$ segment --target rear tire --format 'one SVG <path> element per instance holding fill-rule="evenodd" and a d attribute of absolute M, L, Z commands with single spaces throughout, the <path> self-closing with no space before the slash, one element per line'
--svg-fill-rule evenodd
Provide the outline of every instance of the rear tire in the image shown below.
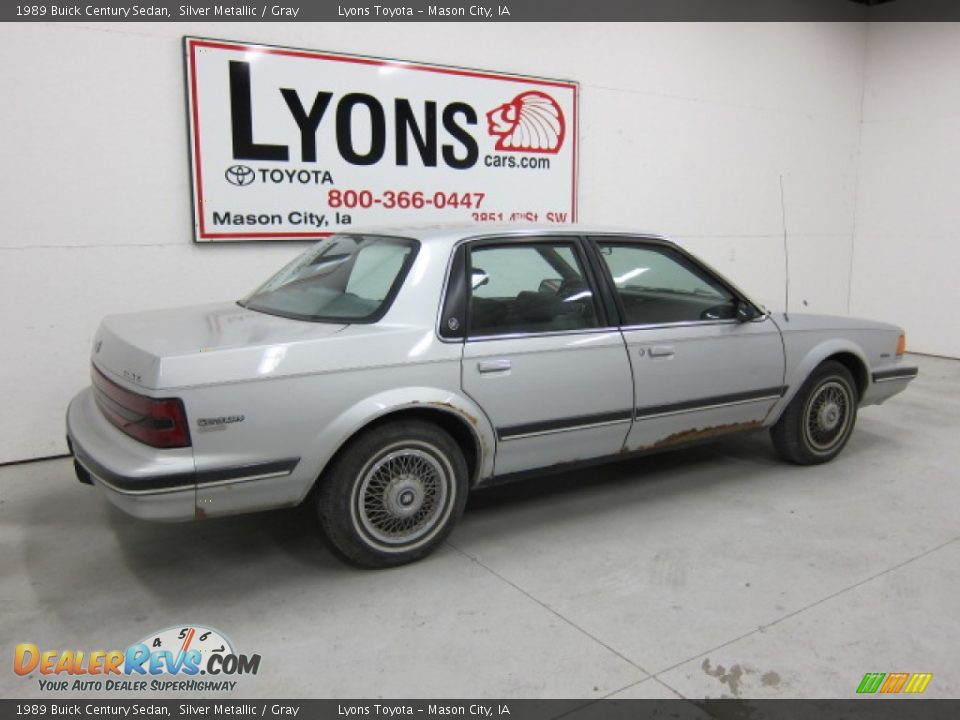
<path fill-rule="evenodd" d="M 771 429 L 771 438 L 778 453 L 789 462 L 800 465 L 811 465 L 825 463 L 837 456 L 846 445 L 855 424 L 859 399 L 855 382 L 849 370 L 837 361 L 826 361 L 814 370 L 789 404 L 778 421 Z"/>
<path fill-rule="evenodd" d="M 330 547 L 341 559 L 358 566 L 372 568 L 390 567 L 419 560 L 434 551 L 446 538 L 463 513 L 468 493 L 467 467 L 462 451 L 450 435 L 435 425 L 417 420 L 402 420 L 374 427 L 352 440 L 336 458 L 321 480 L 316 499 L 321 528 Z"/>

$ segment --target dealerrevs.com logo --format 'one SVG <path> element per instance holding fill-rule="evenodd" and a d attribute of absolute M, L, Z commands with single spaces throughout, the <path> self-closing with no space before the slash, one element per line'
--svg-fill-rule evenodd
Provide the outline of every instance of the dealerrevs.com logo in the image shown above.
<path fill-rule="evenodd" d="M 41 691 L 233 691 L 238 681 L 226 678 L 244 675 L 257 675 L 261 660 L 260 654 L 238 654 L 227 637 L 215 629 L 198 625 L 171 627 L 149 635 L 123 650 L 71 650 L 42 649 L 33 642 L 20 643 L 15 647 L 13 669 L 18 676 L 36 678 Z"/>

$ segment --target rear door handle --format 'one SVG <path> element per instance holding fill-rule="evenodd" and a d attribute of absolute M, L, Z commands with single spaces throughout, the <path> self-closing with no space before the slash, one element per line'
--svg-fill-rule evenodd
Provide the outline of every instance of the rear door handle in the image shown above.
<path fill-rule="evenodd" d="M 482 361 L 478 363 L 477 367 L 479 374 L 485 374 L 509 371 L 511 368 L 511 361 L 508 359 L 495 359 L 497 360 Z"/>
<path fill-rule="evenodd" d="M 650 347 L 648 352 L 651 357 L 666 357 L 673 356 L 675 352 L 674 346 L 670 345 L 656 345 Z"/>

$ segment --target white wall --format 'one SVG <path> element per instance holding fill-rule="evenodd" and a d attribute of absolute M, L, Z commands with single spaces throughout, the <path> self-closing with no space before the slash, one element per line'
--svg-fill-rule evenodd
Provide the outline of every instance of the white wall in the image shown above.
<path fill-rule="evenodd" d="M 960 265 L 960 25 L 953 23 L 871 23 L 864 90 L 862 136 L 851 301 L 853 314 L 891 319 L 905 327 L 911 350 L 960 358 L 960 285 L 957 281 L 957 269 Z"/>
<path fill-rule="evenodd" d="M 861 24 L 728 24 L 376 25 L 363 23 L 315 25 L 148 24 L 0 26 L 0 123 L 5 139 L 0 145 L 0 334 L 4 355 L 0 386 L 0 463 L 65 452 L 62 417 L 70 397 L 88 382 L 89 339 L 103 314 L 239 297 L 293 254 L 300 245 L 193 246 L 186 145 L 181 35 L 190 34 L 376 55 L 575 79 L 582 84 L 580 220 L 666 232 L 701 254 L 774 309 L 782 306 L 783 285 L 779 177 L 784 174 L 791 255 L 792 306 L 822 312 L 846 312 L 854 212 L 866 27 Z"/>

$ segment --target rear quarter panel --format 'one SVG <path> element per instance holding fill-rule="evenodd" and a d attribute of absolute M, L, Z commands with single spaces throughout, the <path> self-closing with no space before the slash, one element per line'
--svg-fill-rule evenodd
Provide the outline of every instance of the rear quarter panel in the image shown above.
<path fill-rule="evenodd" d="M 317 365 L 324 369 L 303 374 L 285 375 L 277 368 L 276 374 L 258 379 L 186 388 L 177 393 L 184 398 L 190 423 L 198 472 L 233 466 L 299 458 L 299 463 L 290 476 L 213 488 L 198 487 L 197 504 L 208 515 L 228 514 L 241 510 L 294 505 L 302 501 L 333 456 L 353 435 L 375 420 L 403 409 L 428 408 L 456 415 L 470 427 L 481 450 L 480 478 L 492 473 L 494 432 L 481 409 L 460 391 L 460 365 L 462 345 L 438 342 L 432 330 L 366 327 L 325 340 L 317 346 Z M 205 430 L 197 426 L 200 418 L 243 415 L 243 420 Z"/>

